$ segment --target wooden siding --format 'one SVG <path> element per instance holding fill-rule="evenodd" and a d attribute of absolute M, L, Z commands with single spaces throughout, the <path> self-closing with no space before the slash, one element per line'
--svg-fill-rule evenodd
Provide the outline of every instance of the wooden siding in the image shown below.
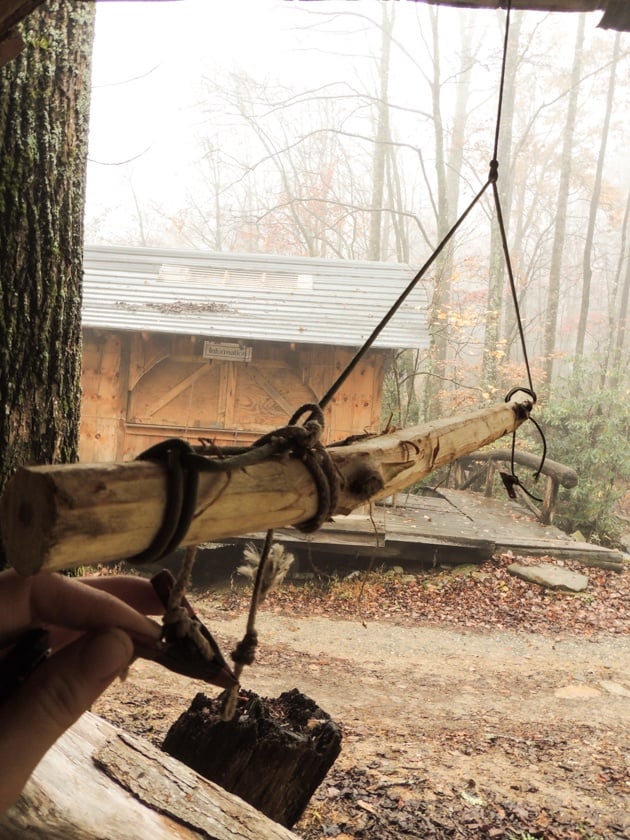
<path fill-rule="evenodd" d="M 84 333 L 80 457 L 83 462 L 128 460 L 158 441 L 175 435 L 196 443 L 200 437 L 213 439 L 219 445 L 238 442 L 248 444 L 265 432 L 285 424 L 295 409 L 322 396 L 353 355 L 345 348 L 265 342 L 247 342 L 253 349 L 251 362 L 203 359 L 203 340 L 193 337 L 119 332 L 85 329 Z M 386 351 L 372 351 L 355 370 L 327 410 L 326 443 L 350 435 L 379 429 L 382 383 Z"/>

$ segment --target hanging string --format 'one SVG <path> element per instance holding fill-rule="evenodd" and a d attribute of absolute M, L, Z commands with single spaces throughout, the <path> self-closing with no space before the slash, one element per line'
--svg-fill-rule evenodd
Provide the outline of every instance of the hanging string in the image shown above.
<path fill-rule="evenodd" d="M 235 664 L 234 673 L 237 681 L 240 679 L 244 666 L 253 664 L 258 643 L 258 635 L 256 625 L 257 612 L 261 599 L 262 588 L 266 573 L 266 568 L 272 546 L 273 534 L 273 529 L 269 529 L 266 533 L 264 544 L 260 556 L 257 572 L 251 597 L 245 634 L 232 653 L 232 658 Z M 232 720 L 235 714 L 238 700 L 238 682 L 233 687 L 225 692 L 222 697 L 221 715 L 222 719 L 227 721 Z"/>
<path fill-rule="evenodd" d="M 342 386 L 381 333 L 397 312 L 402 304 L 414 289 L 430 267 L 440 254 L 490 185 L 489 179 L 474 198 L 466 209 L 441 241 L 432 254 L 416 274 L 386 314 L 375 328 L 362 346 L 319 401 L 319 405 L 323 410 Z"/>
<path fill-rule="evenodd" d="M 440 254 L 474 207 L 482 197 L 489 186 L 492 186 L 493 195 L 503 252 L 508 275 L 515 315 L 528 383 L 528 388 L 512 389 L 510 396 L 517 390 L 522 390 L 530 395 L 534 404 L 538 401 L 533 385 L 533 381 L 516 287 L 507 238 L 501 203 L 497 186 L 499 165 L 498 156 L 509 39 L 511 7 L 511 0 L 507 0 L 505 28 L 494 139 L 493 157 L 490 163 L 488 179 L 459 218 L 450 229 L 429 258 L 412 279 L 360 348 L 319 401 L 320 408 L 324 409 L 343 385 L 372 346 L 377 338 L 394 316 Z M 543 444 L 543 455 L 538 469 L 535 475 L 535 481 L 539 476 L 546 458 L 546 443 L 543 432 L 539 425 L 533 421 L 541 436 Z M 514 482 L 520 484 L 512 462 L 512 478 Z M 515 439 L 515 431 L 513 437 L 513 447 Z"/>
<path fill-rule="evenodd" d="M 493 162 L 497 162 L 498 169 L 498 149 L 500 134 L 504 93 L 509 38 L 511 7 L 511 0 L 508 0 L 506 8 L 506 18 L 503 47 L 502 59 L 496 120 L 495 123 L 495 132 L 493 154 Z"/>
<path fill-rule="evenodd" d="M 507 238 L 501 203 L 497 186 L 499 165 L 498 154 L 505 83 L 510 28 L 511 0 L 508 0 L 506 8 L 506 17 L 501 70 L 494 142 L 493 157 L 490 164 L 489 180 L 492 184 L 493 195 L 503 252 L 509 280 L 511 293 L 529 387 L 535 403 L 537 398 L 534 390 L 522 320 Z"/>

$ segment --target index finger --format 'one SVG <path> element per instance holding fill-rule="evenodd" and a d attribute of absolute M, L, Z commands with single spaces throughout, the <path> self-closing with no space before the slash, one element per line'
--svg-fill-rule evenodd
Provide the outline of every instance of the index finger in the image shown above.
<path fill-rule="evenodd" d="M 160 635 L 160 626 L 114 595 L 93 586 L 87 586 L 75 579 L 56 574 L 41 574 L 26 579 L 13 571 L 0 572 L 0 644 L 8 642 L 28 628 L 38 624 L 51 624 L 75 630 L 94 630 L 106 627 L 119 627 L 134 636 L 143 636 L 157 639 Z"/>

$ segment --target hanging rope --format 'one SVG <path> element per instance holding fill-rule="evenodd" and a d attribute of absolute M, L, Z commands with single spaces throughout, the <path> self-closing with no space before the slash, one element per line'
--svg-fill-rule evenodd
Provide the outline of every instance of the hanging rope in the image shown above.
<path fill-rule="evenodd" d="M 251 598 L 245 634 L 231 655 L 235 664 L 234 675 L 239 681 L 245 665 L 251 665 L 255 657 L 255 652 L 258 642 L 258 635 L 256 627 L 256 621 L 258 609 L 261 599 L 262 588 L 266 573 L 266 568 L 272 545 L 273 535 L 273 528 L 267 531 L 259 562 Z M 235 713 L 238 699 L 238 684 L 224 693 L 221 714 L 222 719 L 227 721 L 233 718 Z"/>
<path fill-rule="evenodd" d="M 149 549 L 133 559 L 137 562 L 152 560 L 173 549 L 185 534 L 194 514 L 199 471 L 227 472 L 253 464 L 280 453 L 301 457 L 311 473 L 318 493 L 318 509 L 314 517 L 296 526 L 305 531 L 317 530 L 335 509 L 338 490 L 338 477 L 321 440 L 324 423 L 323 409 L 328 405 L 460 227 L 487 190 L 491 186 L 529 387 L 515 388 L 505 397 L 507 403 L 518 389 L 526 392 L 536 401 L 524 332 L 497 183 L 499 168 L 498 153 L 508 48 L 511 4 L 508 0 L 493 151 L 487 180 L 423 265 L 317 404 L 307 404 L 296 412 L 285 427 L 263 436 L 250 447 L 226 447 L 219 450 L 212 444 L 194 448 L 184 441 L 165 441 L 142 454 L 139 458 L 163 461 L 167 467 L 167 502 L 164 522 Z M 238 681 L 244 666 L 252 664 L 258 642 L 256 620 L 272 544 L 273 530 L 269 530 L 266 535 L 253 588 L 245 633 L 232 655 L 235 664 L 234 675 Z M 169 604 L 170 622 L 181 620 L 182 606 L 194 559 L 194 551 L 188 551 Z M 234 716 L 238 699 L 237 681 L 223 696 L 222 717 L 228 721 Z M 525 489 L 516 475 L 514 461 L 515 431 L 512 442 L 511 475 L 502 474 L 508 493 L 513 496 L 515 486 L 519 486 L 532 498 L 537 498 Z M 546 455 L 546 443 L 540 426 L 529 416 L 540 433 L 543 443 L 543 455 L 534 479 L 539 477 Z M 308 415 L 303 425 L 297 425 L 303 415 Z"/>
<path fill-rule="evenodd" d="M 534 388 L 524 331 L 510 254 L 500 198 L 497 186 L 499 166 L 498 154 L 508 50 L 511 7 L 511 0 L 508 0 L 506 7 L 506 18 L 494 139 L 493 156 L 490 162 L 488 178 L 468 206 L 443 238 L 429 258 L 419 270 L 355 355 L 326 392 L 319 402 L 322 409 L 326 407 L 363 358 L 381 332 L 388 324 L 440 254 L 474 207 L 491 185 L 504 257 L 508 275 L 515 315 L 528 382 L 528 387 L 513 388 L 505 399 L 506 403 L 518 389 L 529 394 L 534 404 L 538 401 Z M 535 482 L 541 473 L 546 456 L 546 443 L 542 429 L 530 416 L 542 439 L 543 451 L 540 464 L 534 476 Z M 518 485 L 529 495 L 536 500 L 541 501 L 524 488 L 515 472 L 514 459 L 512 459 L 510 480 L 513 486 Z M 514 430 L 512 441 L 514 451 L 516 432 Z"/>

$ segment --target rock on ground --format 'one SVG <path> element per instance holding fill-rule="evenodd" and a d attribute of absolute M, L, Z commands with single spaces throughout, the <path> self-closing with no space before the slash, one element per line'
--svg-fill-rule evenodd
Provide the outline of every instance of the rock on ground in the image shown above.
<path fill-rule="evenodd" d="M 527 566 L 514 563 L 508 566 L 507 571 L 511 574 L 524 580 L 535 583 L 547 588 L 556 589 L 573 592 L 581 592 L 587 589 L 588 583 L 588 576 L 553 564 L 542 564 L 534 566 Z"/>

